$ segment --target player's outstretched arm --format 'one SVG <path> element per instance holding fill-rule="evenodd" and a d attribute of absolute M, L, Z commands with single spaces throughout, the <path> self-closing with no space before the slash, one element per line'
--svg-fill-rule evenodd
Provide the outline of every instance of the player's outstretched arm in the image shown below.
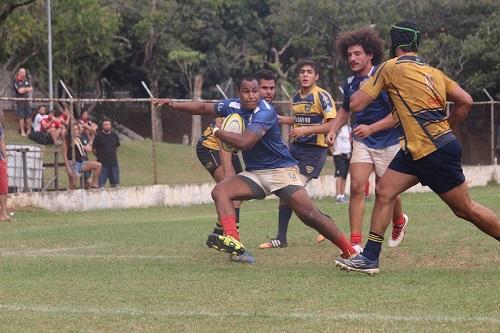
<path fill-rule="evenodd" d="M 356 127 L 353 132 L 357 137 L 363 139 L 377 132 L 387 129 L 395 127 L 395 122 L 393 117 L 390 112 L 386 117 L 372 124 L 368 125 L 362 124 Z"/>
<path fill-rule="evenodd" d="M 456 85 L 455 88 L 447 92 L 447 100 L 453 102 L 454 102 L 454 106 L 450 113 L 448 121 L 452 129 L 463 121 L 467 116 L 473 104 L 473 100 L 471 96 L 463 89 L 458 85 Z"/>
<path fill-rule="evenodd" d="M 326 136 L 326 143 L 330 146 L 334 144 L 338 131 L 345 125 L 347 124 L 349 120 L 350 112 L 346 111 L 345 109 L 341 107 L 337 113 L 336 117 L 333 121 L 329 122 L 330 126 L 330 128 Z"/>
<path fill-rule="evenodd" d="M 214 108 L 214 103 L 194 102 L 175 102 L 171 99 L 155 99 L 154 103 L 158 106 L 162 106 L 164 105 L 174 109 L 180 111 L 196 115 L 216 115 Z"/>

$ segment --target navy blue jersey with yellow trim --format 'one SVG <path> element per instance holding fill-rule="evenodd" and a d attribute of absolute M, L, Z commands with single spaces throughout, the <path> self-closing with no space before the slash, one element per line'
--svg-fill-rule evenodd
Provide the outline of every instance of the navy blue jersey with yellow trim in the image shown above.
<path fill-rule="evenodd" d="M 370 125 L 383 119 L 392 112 L 392 105 L 386 91 L 382 91 L 373 102 L 368 105 L 363 111 L 355 113 L 353 129 L 362 124 L 366 125 Z M 379 131 L 365 138 L 361 139 L 355 136 L 353 139 L 362 142 L 371 148 L 378 149 L 386 148 L 394 145 L 398 143 L 399 131 L 393 127 L 388 129 Z M 348 78 L 344 84 L 343 88 L 344 94 L 342 108 L 347 111 L 350 111 L 349 103 L 350 97 L 357 91 L 358 91 L 362 83 L 375 73 L 376 67 L 372 67 L 369 75 L 365 76 L 355 75 Z"/>
<path fill-rule="evenodd" d="M 302 96 L 301 91 L 299 91 L 294 95 L 293 100 L 292 111 L 295 118 L 294 128 L 304 126 L 319 125 L 331 119 L 335 118 L 337 114 L 334 101 L 330 94 L 326 91 L 318 86 L 314 86 L 312 90 L 308 95 Z M 321 147 L 327 147 L 325 139 L 325 134 L 311 134 L 313 135 L 303 136 L 296 139 L 294 142 L 315 145 Z"/>
<path fill-rule="evenodd" d="M 297 161 L 293 159 L 287 147 L 282 140 L 277 114 L 273 106 L 264 100 L 261 100 L 256 108 L 252 110 L 242 108 L 239 99 L 228 99 L 214 104 L 214 110 L 217 115 L 225 117 L 233 113 L 237 113 L 241 115 L 246 126 L 246 131 L 251 131 L 261 136 L 260 140 L 250 149 L 242 151 L 242 155 L 244 160 L 247 171 L 271 169 L 289 167 L 297 165 Z"/>

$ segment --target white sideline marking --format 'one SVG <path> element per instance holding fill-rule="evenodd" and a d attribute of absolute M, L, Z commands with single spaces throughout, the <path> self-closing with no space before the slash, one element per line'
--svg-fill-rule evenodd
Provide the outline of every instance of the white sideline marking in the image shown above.
<path fill-rule="evenodd" d="M 150 259 L 173 260 L 191 258 L 191 256 L 184 256 L 180 255 L 172 256 L 165 256 L 157 255 L 159 256 L 136 255 L 95 255 L 73 254 L 65 254 L 37 253 L 27 253 L 5 252 L 0 252 L 0 256 L 5 257 L 28 257 L 35 258 L 39 257 L 62 258 L 87 259 Z"/>
<path fill-rule="evenodd" d="M 63 252 L 76 250 L 89 249 L 102 248 L 102 246 L 95 245 L 93 246 L 88 246 L 65 248 L 59 248 L 39 249 L 19 251 L 3 251 L 0 247 L 0 257 L 33 257 L 31 258 L 39 257 L 62 258 L 91 259 L 155 259 L 170 260 L 190 258 L 192 256 L 182 255 L 168 256 L 158 255 L 154 256 L 142 255 L 127 255 L 83 254 L 76 254 L 60 253 Z"/>
<path fill-rule="evenodd" d="M 19 251 L 1 251 L 1 247 L 0 250 L 0 255 L 7 256 L 12 255 L 29 256 L 30 254 L 39 255 L 48 254 L 46 255 L 55 254 L 61 252 L 76 250 L 87 249 L 94 249 L 99 247 L 101 246 L 94 245 L 90 246 L 73 247 L 69 248 L 60 248 L 38 249 Z"/>
<path fill-rule="evenodd" d="M 128 225 L 142 223 L 172 222 L 188 221 L 193 220 L 212 218 L 216 219 L 218 214 L 214 213 L 213 215 L 189 216 L 176 217 L 172 218 L 167 218 L 160 221 L 148 221 L 144 222 L 140 221 L 126 222 L 121 222 L 113 221 L 98 223 L 75 223 L 49 224 L 46 225 L 42 224 L 29 226 L 25 228 L 4 232 L 4 234 L 15 234 L 32 230 L 48 230 L 61 228 L 68 227 L 93 227 L 98 226 L 121 225 Z M 272 210 L 257 210 L 251 211 L 246 209 L 244 215 L 250 215 L 275 212 L 277 213 L 277 208 Z"/>
<path fill-rule="evenodd" d="M 447 322 L 451 323 L 462 322 L 474 322 L 483 323 L 500 324 L 500 319 L 489 317 L 474 317 L 452 316 L 438 315 L 406 316 L 388 315 L 376 313 L 348 313 L 316 312 L 306 313 L 300 312 L 278 313 L 273 313 L 267 312 L 263 313 L 247 312 L 223 312 L 193 311 L 163 310 L 154 311 L 129 308 L 121 308 L 71 307 L 51 306 L 29 305 L 7 304 L 0 304 L 0 311 L 27 312 L 72 314 L 78 315 L 123 316 L 157 316 L 186 317 L 233 318 L 237 317 L 248 318 L 302 319 L 305 320 L 315 320 L 319 319 L 328 320 L 357 321 L 390 321 L 413 322 Z"/>

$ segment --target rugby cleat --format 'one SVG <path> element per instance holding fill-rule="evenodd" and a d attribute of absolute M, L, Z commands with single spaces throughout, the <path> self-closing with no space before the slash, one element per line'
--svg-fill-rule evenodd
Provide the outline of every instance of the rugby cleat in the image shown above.
<path fill-rule="evenodd" d="M 391 238 L 388 239 L 388 246 L 391 247 L 397 247 L 403 240 L 404 239 L 409 220 L 408 216 L 405 214 L 403 214 L 404 221 L 403 225 L 399 227 L 393 225 L 392 233 L 391 234 Z"/>
<path fill-rule="evenodd" d="M 253 264 L 255 261 L 254 257 L 249 252 L 245 250 L 243 253 L 239 254 L 232 254 L 230 258 L 231 258 L 231 261 L 241 263 Z"/>
<path fill-rule="evenodd" d="M 279 248 L 283 248 L 287 247 L 287 243 L 286 241 L 282 241 L 278 239 L 270 239 L 270 241 L 265 243 L 263 243 L 258 246 L 260 250 L 261 249 L 266 249 Z"/>
<path fill-rule="evenodd" d="M 346 259 L 340 258 L 335 260 L 335 265 L 341 269 L 347 271 L 347 272 L 351 271 L 362 272 L 370 275 L 371 276 L 379 272 L 379 260 L 370 260 L 365 257 L 361 254 L 356 254 Z"/>
<path fill-rule="evenodd" d="M 245 250 L 243 244 L 231 236 L 227 236 L 215 234 L 216 233 L 211 233 L 208 238 L 206 243 L 208 247 L 213 248 L 219 251 L 228 253 L 233 254 L 242 254 Z"/>

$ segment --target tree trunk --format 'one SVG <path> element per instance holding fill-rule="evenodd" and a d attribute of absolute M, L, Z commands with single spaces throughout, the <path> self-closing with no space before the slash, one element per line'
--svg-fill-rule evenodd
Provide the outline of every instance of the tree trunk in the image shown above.
<path fill-rule="evenodd" d="M 191 145 L 196 145 L 199 138 L 200 138 L 201 134 L 201 116 L 199 115 L 193 115 L 192 118 L 191 141 Z M 194 100 L 201 100 L 202 89 L 203 79 L 203 75 L 201 74 L 196 74 L 194 80 L 194 87 L 193 96 Z"/>

